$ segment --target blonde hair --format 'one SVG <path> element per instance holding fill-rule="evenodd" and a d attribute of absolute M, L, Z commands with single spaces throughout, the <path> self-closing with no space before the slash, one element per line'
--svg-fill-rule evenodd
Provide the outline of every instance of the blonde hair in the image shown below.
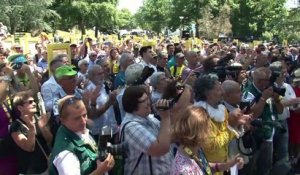
<path fill-rule="evenodd" d="M 172 133 L 172 137 L 173 141 L 177 142 L 181 145 L 188 146 L 201 146 L 205 145 L 205 141 L 208 136 L 210 128 L 209 122 L 209 118 L 208 114 L 204 108 L 200 107 L 192 106 L 188 106 L 175 121 L 173 126 Z"/>

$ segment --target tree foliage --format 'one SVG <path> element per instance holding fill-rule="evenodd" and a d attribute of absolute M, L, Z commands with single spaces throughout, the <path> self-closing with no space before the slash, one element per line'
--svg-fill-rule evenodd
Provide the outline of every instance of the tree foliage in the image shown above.
<path fill-rule="evenodd" d="M 120 30 L 121 29 L 125 29 L 129 30 L 133 29 L 137 27 L 137 25 L 135 21 L 134 17 L 128 9 L 122 9 L 119 11 L 117 11 L 117 22 Z"/>
<path fill-rule="evenodd" d="M 159 33 L 166 29 L 174 31 L 180 28 L 190 29 L 193 23 L 196 27 L 196 36 L 202 35 L 211 38 L 217 37 L 220 33 L 236 37 L 240 37 L 249 38 L 249 36 L 270 38 L 277 35 L 282 38 L 283 35 L 292 36 L 299 33 L 300 26 L 299 24 L 300 14 L 299 9 L 288 10 L 284 7 L 286 0 L 188 0 L 145 0 L 143 5 L 135 15 L 131 14 L 129 10 L 124 9 L 120 10 L 117 9 L 118 0 L 20 0 L 1 0 L 0 9 L 2 13 L 0 20 L 6 24 L 9 28 L 11 33 L 18 31 L 52 31 L 58 29 L 67 31 L 75 27 L 79 28 L 84 35 L 86 28 L 96 28 L 96 31 L 109 32 L 119 29 L 132 29 L 138 26 L 143 29 L 150 30 Z"/>
<path fill-rule="evenodd" d="M 261 36 L 264 31 L 268 31 L 273 29 L 273 28 L 280 19 L 286 13 L 286 9 L 284 7 L 286 0 L 275 0 L 271 1 L 267 0 L 262 0 L 258 1 L 252 0 L 234 0 L 234 4 L 233 9 L 231 16 L 231 21 L 233 28 L 233 32 L 234 36 Z"/>
<path fill-rule="evenodd" d="M 25 1 L 21 0 L 2 0 L 0 4 L 1 15 L 0 19 L 8 25 L 12 34 L 14 34 L 17 30 L 20 31 L 46 30 L 51 30 L 51 27 L 48 20 L 52 17 L 59 18 L 59 15 L 54 11 L 50 9 L 49 8 L 53 2 L 52 0 L 29 0 Z"/>
<path fill-rule="evenodd" d="M 93 22 L 92 26 L 93 25 L 95 26 L 102 31 L 108 32 L 106 31 L 111 31 L 117 28 L 117 12 L 115 7 L 113 4 L 106 2 L 102 2 L 104 3 L 93 3 L 89 6 L 91 7 L 90 12 L 92 15 L 90 16 L 91 22 Z"/>
<path fill-rule="evenodd" d="M 157 33 L 160 33 L 163 29 L 167 27 L 167 24 L 170 16 L 169 11 L 170 5 L 168 0 L 146 0 L 145 2 L 144 0 L 144 5 L 140 8 L 135 16 L 137 22 L 142 28 L 151 30 Z"/>

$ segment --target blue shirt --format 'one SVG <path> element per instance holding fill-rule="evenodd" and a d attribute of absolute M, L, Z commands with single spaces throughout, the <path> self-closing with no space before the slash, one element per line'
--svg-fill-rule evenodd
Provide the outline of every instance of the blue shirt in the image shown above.
<path fill-rule="evenodd" d="M 42 59 L 38 62 L 37 66 L 40 67 L 44 70 L 48 68 L 48 65 L 47 60 Z"/>
<path fill-rule="evenodd" d="M 128 146 L 128 152 L 127 156 L 125 160 L 125 164 L 124 168 L 125 174 L 131 174 L 136 163 L 137 163 L 138 159 L 142 152 L 144 153 L 138 165 L 133 174 L 134 175 L 139 175 L 141 174 L 146 175 L 150 175 L 149 159 L 147 153 L 150 147 L 157 139 L 160 129 L 160 122 L 152 115 L 145 117 L 141 117 L 130 113 L 126 113 L 125 117 L 121 125 L 121 129 L 123 128 L 124 124 L 130 121 L 125 127 L 124 132 L 124 140 Z M 170 174 L 170 170 L 174 157 L 170 148 L 169 152 L 162 156 L 157 157 L 151 156 L 152 166 L 152 170 L 154 175 L 165 175 Z"/>
<path fill-rule="evenodd" d="M 119 72 L 116 76 L 113 83 L 113 88 L 116 89 L 119 87 L 121 87 L 125 85 L 125 71 L 119 71 Z"/>

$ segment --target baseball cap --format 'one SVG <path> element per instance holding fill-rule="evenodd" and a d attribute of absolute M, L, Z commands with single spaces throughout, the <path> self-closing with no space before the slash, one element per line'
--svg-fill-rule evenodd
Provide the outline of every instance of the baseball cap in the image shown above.
<path fill-rule="evenodd" d="M 294 74 L 295 78 L 294 77 L 293 82 L 299 82 L 300 80 L 300 68 L 296 69 L 298 70 L 295 70 Z"/>
<path fill-rule="evenodd" d="M 64 65 L 60 67 L 55 70 L 55 77 L 58 79 L 62 78 L 64 76 L 73 76 L 77 74 L 77 72 L 73 70 L 73 66 L 65 65 Z"/>
<path fill-rule="evenodd" d="M 11 55 L 6 59 L 10 62 L 15 63 L 23 63 L 27 62 L 27 61 L 24 54 L 13 54 L 15 55 Z"/>
<path fill-rule="evenodd" d="M 175 57 L 176 59 L 181 58 L 186 56 L 182 53 L 180 52 L 176 54 Z"/>

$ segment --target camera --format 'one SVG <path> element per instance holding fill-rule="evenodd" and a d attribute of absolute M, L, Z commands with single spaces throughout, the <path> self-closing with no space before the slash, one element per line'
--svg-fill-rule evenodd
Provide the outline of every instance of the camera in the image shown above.
<path fill-rule="evenodd" d="M 247 113 L 250 107 L 251 107 L 251 103 L 247 101 L 248 102 L 241 101 L 239 105 L 239 108 L 242 110 L 246 109 L 245 113 Z"/>
<path fill-rule="evenodd" d="M 135 81 L 133 85 L 140 85 L 144 84 L 145 81 L 154 73 L 154 69 L 147 66 L 146 65 L 142 71 L 142 73 L 140 77 Z"/>
<path fill-rule="evenodd" d="M 127 148 L 126 143 L 115 144 L 111 144 L 111 140 L 113 139 L 112 134 L 112 128 L 108 127 L 109 126 L 103 126 L 99 135 L 98 147 L 99 153 L 98 157 L 100 161 L 104 161 L 106 158 L 108 153 L 112 154 L 114 156 L 120 156 L 120 155 L 124 156 Z"/>
<path fill-rule="evenodd" d="M 275 84 L 276 80 L 280 75 L 281 77 L 281 72 L 277 71 L 272 71 L 272 74 L 270 78 L 270 85 L 273 89 L 273 91 L 281 96 L 285 96 L 286 89 L 285 88 L 277 87 Z"/>
<path fill-rule="evenodd" d="M 220 81 L 223 82 L 226 78 L 227 75 L 230 75 L 233 79 L 237 79 L 239 73 L 242 69 L 242 66 L 229 65 L 230 61 L 234 59 L 234 55 L 232 53 L 228 53 L 222 58 L 221 58 L 213 68 L 212 72 L 218 75 Z"/>
<path fill-rule="evenodd" d="M 24 63 L 20 62 L 18 63 L 14 63 L 12 64 L 12 68 L 15 70 L 21 69 L 21 68 L 23 64 Z"/>

